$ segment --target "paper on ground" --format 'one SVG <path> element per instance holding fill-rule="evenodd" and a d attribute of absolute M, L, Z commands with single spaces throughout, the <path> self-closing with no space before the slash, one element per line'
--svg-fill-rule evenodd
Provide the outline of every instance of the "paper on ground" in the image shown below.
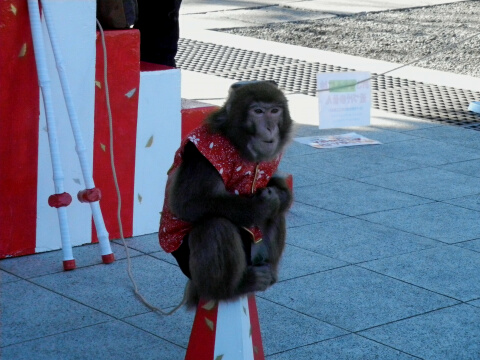
<path fill-rule="evenodd" d="M 339 135 L 321 136 L 306 137 L 296 138 L 294 140 L 300 143 L 309 145 L 316 148 L 324 149 L 328 149 L 342 147 L 364 145 L 372 145 L 381 144 L 380 142 L 375 140 L 369 139 L 361 135 L 352 132 L 352 133 L 343 134 Z"/>

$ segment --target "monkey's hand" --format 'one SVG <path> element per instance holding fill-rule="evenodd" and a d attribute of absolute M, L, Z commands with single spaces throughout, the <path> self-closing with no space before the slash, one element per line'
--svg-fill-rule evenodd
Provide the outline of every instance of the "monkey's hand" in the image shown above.
<path fill-rule="evenodd" d="M 259 266 L 248 266 L 245 275 L 244 279 L 238 293 L 242 294 L 254 292 L 259 291 L 264 291 L 273 284 L 277 281 L 277 277 L 272 270 L 271 264 L 267 264 Z"/>
<path fill-rule="evenodd" d="M 268 183 L 267 188 L 270 188 L 277 193 L 277 195 L 280 201 L 280 205 L 279 212 L 282 213 L 289 209 L 293 201 L 292 193 L 289 188 L 284 177 L 278 176 L 273 176 Z"/>
<path fill-rule="evenodd" d="M 280 208 L 281 204 L 281 200 L 278 193 L 275 188 L 271 187 L 267 187 L 258 190 L 253 198 L 254 204 L 254 215 L 255 225 L 259 225 L 267 220 L 271 219 L 279 213 Z"/>

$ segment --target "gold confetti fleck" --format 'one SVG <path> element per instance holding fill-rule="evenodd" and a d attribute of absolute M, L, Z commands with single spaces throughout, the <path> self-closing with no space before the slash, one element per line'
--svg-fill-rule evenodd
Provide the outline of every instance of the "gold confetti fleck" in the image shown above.
<path fill-rule="evenodd" d="M 10 10 L 15 16 L 17 13 L 17 8 L 12 4 L 10 4 Z"/>
<path fill-rule="evenodd" d="M 139 203 L 141 203 L 143 198 L 142 197 L 139 193 L 138 196 L 137 194 Z"/>
<path fill-rule="evenodd" d="M 223 353 L 222 355 L 218 355 L 215 359 L 216 360 L 222 360 L 224 356 Z"/>
<path fill-rule="evenodd" d="M 101 82 L 99 81 L 95 81 L 95 85 L 100 89 L 102 88 Z"/>
<path fill-rule="evenodd" d="M 103 151 L 105 152 L 106 150 L 106 146 L 105 145 L 101 143 L 100 145 Z"/>
<path fill-rule="evenodd" d="M 20 51 L 18 57 L 24 57 L 26 55 L 27 49 L 27 43 L 24 43 L 22 46 Z"/>
<path fill-rule="evenodd" d="M 78 184 L 81 184 L 81 182 L 78 178 L 74 178 L 73 181 Z"/>
<path fill-rule="evenodd" d="M 154 135 L 152 135 L 147 142 L 146 146 L 144 147 L 148 148 L 152 146 L 154 137 L 152 136 Z"/>
<path fill-rule="evenodd" d="M 208 311 L 212 310 L 216 305 L 216 302 L 213 300 L 211 300 L 206 303 L 206 304 L 202 306 L 202 308 Z"/>
<path fill-rule="evenodd" d="M 212 321 L 209 319 L 205 317 L 205 321 L 207 325 L 210 329 L 212 331 L 214 331 L 214 325 L 213 321 Z"/>
<path fill-rule="evenodd" d="M 136 88 L 135 88 L 131 90 L 124 95 L 129 98 L 130 98 L 135 94 L 136 90 Z"/>

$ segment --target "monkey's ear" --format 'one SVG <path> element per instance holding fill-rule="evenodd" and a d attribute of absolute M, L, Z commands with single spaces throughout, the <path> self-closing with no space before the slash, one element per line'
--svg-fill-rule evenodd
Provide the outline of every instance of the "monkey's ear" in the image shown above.
<path fill-rule="evenodd" d="M 218 130 L 225 126 L 228 120 L 228 113 L 226 109 L 226 104 L 225 106 L 214 112 L 207 117 L 206 122 L 209 126 L 210 126 L 211 130 Z"/>

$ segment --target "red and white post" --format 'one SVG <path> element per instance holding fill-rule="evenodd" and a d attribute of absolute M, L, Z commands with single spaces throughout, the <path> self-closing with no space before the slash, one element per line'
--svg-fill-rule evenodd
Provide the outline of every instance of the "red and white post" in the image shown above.
<path fill-rule="evenodd" d="M 254 294 L 231 301 L 210 302 L 200 301 L 198 306 L 186 354 L 185 360 L 264 360 L 264 355 L 257 309 Z"/>

